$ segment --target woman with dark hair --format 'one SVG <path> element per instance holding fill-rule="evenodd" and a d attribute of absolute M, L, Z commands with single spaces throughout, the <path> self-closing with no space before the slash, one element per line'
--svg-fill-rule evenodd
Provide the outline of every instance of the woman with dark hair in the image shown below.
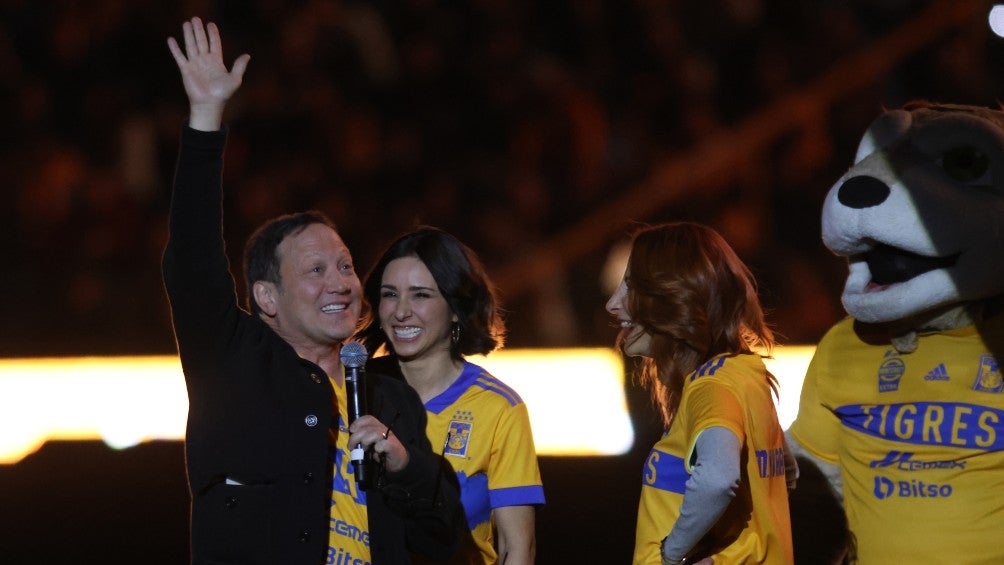
<path fill-rule="evenodd" d="M 786 469 L 794 482 L 793 458 L 789 461 L 772 397 L 777 383 L 762 361 L 774 344 L 772 331 L 767 327 L 752 274 L 721 236 L 706 226 L 681 221 L 644 228 L 635 233 L 623 281 L 605 306 L 621 327 L 617 342 L 626 355 L 642 358 L 639 381 L 648 388 L 665 424 L 665 431 L 645 462 L 636 536 L 634 564 L 688 563 L 710 558 L 715 563 L 789 563 L 793 561 L 786 478 Z"/>
<path fill-rule="evenodd" d="M 462 499 L 474 543 L 457 563 L 533 563 L 535 548 L 535 506 L 545 503 L 527 409 L 515 391 L 480 367 L 465 360 L 464 355 L 487 354 L 502 345 L 505 329 L 492 286 L 477 256 L 452 235 L 434 228 L 422 228 L 404 235 L 389 246 L 365 280 L 364 293 L 371 309 L 358 336 L 371 353 L 383 348 L 390 354 L 373 359 L 374 372 L 399 375 L 417 391 L 428 412 L 427 434 L 432 443 L 452 465 L 459 479 Z"/>

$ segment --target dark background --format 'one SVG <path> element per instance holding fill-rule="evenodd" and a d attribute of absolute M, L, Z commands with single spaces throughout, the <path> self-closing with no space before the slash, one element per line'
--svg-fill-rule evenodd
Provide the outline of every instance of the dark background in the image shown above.
<path fill-rule="evenodd" d="M 0 158 L 5 206 L 0 207 L 3 271 L 0 280 L 0 357 L 175 353 L 159 271 L 178 130 L 188 111 L 178 74 L 164 42 L 188 16 L 199 15 L 220 24 L 228 63 L 243 51 L 253 55 L 243 86 L 227 111 L 231 131 L 226 160 L 226 233 L 234 266 L 248 232 L 269 216 L 317 207 L 335 219 L 364 274 L 385 243 L 419 223 L 453 231 L 479 253 L 503 293 L 512 347 L 610 345 L 615 335 L 602 308 L 608 291 L 599 282 L 610 251 L 636 223 L 690 218 L 720 229 L 759 278 L 763 299 L 783 343 L 814 343 L 839 316 L 844 266 L 819 243 L 819 210 L 824 193 L 851 161 L 859 136 L 880 110 L 917 99 L 996 106 L 1002 91 L 1001 41 L 987 29 L 989 2 L 732 0 L 398 1 L 0 1 Z M 0 466 L 0 549 L 3 563 L 180 563 L 186 561 L 187 505 L 181 443 L 161 442 L 115 452 L 99 442 L 52 442 L 16 465 Z M 625 563 L 631 552 L 641 462 L 659 429 L 642 393 L 630 388 L 638 441 L 625 457 L 541 459 L 549 504 L 539 512 L 538 551 L 540 563 Z"/>

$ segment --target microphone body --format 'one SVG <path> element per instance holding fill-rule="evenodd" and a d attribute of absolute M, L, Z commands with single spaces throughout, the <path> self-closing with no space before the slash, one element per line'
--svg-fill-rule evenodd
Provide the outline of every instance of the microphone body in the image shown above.
<path fill-rule="evenodd" d="M 340 358 L 343 367 L 347 398 L 347 417 L 348 425 L 352 424 L 356 419 L 369 413 L 369 408 L 366 391 L 365 365 L 367 358 L 366 348 L 358 342 L 347 342 L 341 349 Z M 361 444 L 351 448 L 350 459 L 353 465 L 355 477 L 358 485 L 362 490 L 367 490 L 372 484 L 374 475 L 373 460 L 369 457 Z"/>

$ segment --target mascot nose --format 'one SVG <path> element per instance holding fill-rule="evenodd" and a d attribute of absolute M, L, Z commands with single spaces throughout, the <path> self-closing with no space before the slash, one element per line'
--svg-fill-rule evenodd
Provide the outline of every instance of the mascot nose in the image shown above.
<path fill-rule="evenodd" d="M 871 207 L 882 203 L 890 195 L 890 189 L 885 183 L 871 176 L 858 176 L 847 180 L 840 187 L 838 193 L 838 200 L 844 205 L 851 208 L 860 209 Z"/>

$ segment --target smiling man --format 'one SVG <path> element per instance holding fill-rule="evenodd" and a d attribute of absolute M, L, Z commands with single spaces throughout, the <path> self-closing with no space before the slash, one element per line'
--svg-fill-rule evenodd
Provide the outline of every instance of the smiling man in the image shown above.
<path fill-rule="evenodd" d="M 227 136 L 221 120 L 226 102 L 239 87 L 250 57 L 240 55 L 229 72 L 223 64 L 219 31 L 195 18 L 183 25 L 184 49 L 172 38 L 167 42 L 180 70 L 192 112 L 183 130 L 170 211 L 170 233 L 162 265 L 190 403 L 186 436 L 186 459 L 192 504 L 191 541 L 192 563 L 289 564 L 352 563 L 407 564 L 414 554 L 440 561 L 452 556 L 466 527 L 455 480 L 442 458 L 435 456 L 425 435 L 426 415 L 418 395 L 404 383 L 372 375 L 366 380 L 371 412 L 348 424 L 345 387 L 340 358 L 341 343 L 353 334 L 361 309 L 362 291 L 349 251 L 328 218 L 314 211 L 281 216 L 258 228 L 245 249 L 249 313 L 239 308 L 222 238 L 222 157 Z M 347 452 L 360 443 L 379 465 L 375 485 L 365 492 L 357 485 Z"/>

